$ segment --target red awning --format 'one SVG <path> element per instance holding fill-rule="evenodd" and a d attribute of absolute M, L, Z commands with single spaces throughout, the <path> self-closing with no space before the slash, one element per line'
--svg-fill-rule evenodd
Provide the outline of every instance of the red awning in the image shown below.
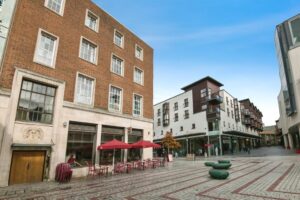
<path fill-rule="evenodd" d="M 131 148 L 131 145 L 120 141 L 115 139 L 113 139 L 113 140 L 103 144 L 97 147 L 97 150 L 112 149 L 126 149 Z"/>
<path fill-rule="evenodd" d="M 150 147 L 154 148 L 158 148 L 162 147 L 158 144 L 153 143 L 149 141 L 141 140 L 137 142 L 132 144 L 131 145 L 132 148 L 152 148 Z"/>

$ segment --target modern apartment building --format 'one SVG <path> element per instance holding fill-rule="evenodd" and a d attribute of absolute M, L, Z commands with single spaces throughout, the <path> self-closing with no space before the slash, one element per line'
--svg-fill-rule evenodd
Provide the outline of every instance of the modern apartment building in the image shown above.
<path fill-rule="evenodd" d="M 181 143 L 181 147 L 177 152 L 180 157 L 190 153 L 202 156 L 209 146 L 208 154 L 215 154 L 216 147 L 219 155 L 237 152 L 249 148 L 259 146 L 259 137 L 258 133 L 262 130 L 262 114 L 249 99 L 239 100 L 220 87 L 224 85 L 210 77 L 206 77 L 182 88 L 184 92 L 178 95 L 154 105 L 154 141 L 161 142 L 166 132 L 171 132 L 177 141 Z"/>
<path fill-rule="evenodd" d="M 275 33 L 275 41 L 279 66 L 281 85 L 281 89 L 278 96 L 279 112 L 280 110 L 279 126 L 281 127 L 284 140 L 284 144 L 286 148 L 291 149 L 300 148 L 300 116 L 299 111 L 300 107 L 300 84 L 299 86 L 300 78 L 300 14 L 299 14 L 291 18 L 278 25 L 277 25 Z"/>
<path fill-rule="evenodd" d="M 90 0 L 3 0 L 1 4 L 1 31 L 4 25 L 6 33 L 1 32 L 0 101 L 0 186 L 19 183 L 37 182 L 54 178 L 57 164 L 66 161 L 70 155 L 74 155 L 76 160 L 82 166 L 73 168 L 73 176 L 77 177 L 87 175 L 87 162 L 106 164 L 110 164 L 112 160 L 112 151 L 106 150 L 100 152 L 96 150 L 97 146 L 114 138 L 130 143 L 143 139 L 152 141 L 153 133 L 153 49 Z M 130 159 L 140 152 L 132 150 L 116 151 L 116 161 Z M 141 155 L 145 158 L 152 158 L 152 149 L 145 149 Z"/>

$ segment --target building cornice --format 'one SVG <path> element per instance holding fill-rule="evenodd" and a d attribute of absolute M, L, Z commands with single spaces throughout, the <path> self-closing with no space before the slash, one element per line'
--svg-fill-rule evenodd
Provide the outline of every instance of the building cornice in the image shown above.
<path fill-rule="evenodd" d="M 136 117 L 126 114 L 110 112 L 106 110 L 98 108 L 90 107 L 91 106 L 86 106 L 79 104 L 81 105 L 72 102 L 66 101 L 64 101 L 63 106 L 64 107 L 66 108 L 79 110 L 96 113 L 101 114 L 109 115 L 111 116 L 123 118 L 133 120 L 144 122 L 153 123 L 153 119 L 149 119 L 141 117 Z"/>

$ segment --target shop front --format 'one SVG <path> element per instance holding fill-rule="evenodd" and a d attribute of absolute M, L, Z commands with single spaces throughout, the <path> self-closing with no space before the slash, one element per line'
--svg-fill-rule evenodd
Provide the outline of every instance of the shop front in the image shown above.
<path fill-rule="evenodd" d="M 120 141 L 125 142 L 125 129 L 124 127 L 120 127 L 112 126 L 102 125 L 101 140 L 101 144 L 103 144 L 110 141 L 114 139 L 116 139 Z M 113 150 L 101 150 L 100 153 L 100 164 L 103 165 L 109 165 L 112 163 L 113 157 Z M 124 150 L 122 149 L 116 149 L 115 152 L 115 163 L 120 162 L 124 160 Z"/>
<path fill-rule="evenodd" d="M 130 129 L 128 132 L 128 144 L 131 144 L 137 142 L 141 140 L 143 140 L 143 130 L 139 129 Z M 128 149 L 127 152 L 127 160 L 128 162 L 136 160 L 140 160 L 141 158 L 143 149 Z"/>
<path fill-rule="evenodd" d="M 228 154 L 233 154 L 243 152 L 247 152 L 249 148 L 250 149 L 258 147 L 258 141 L 260 138 L 260 136 L 253 135 L 241 132 L 235 131 L 226 131 L 228 132 L 223 132 L 221 139 L 222 140 L 222 144 L 223 152 L 225 155 Z"/>

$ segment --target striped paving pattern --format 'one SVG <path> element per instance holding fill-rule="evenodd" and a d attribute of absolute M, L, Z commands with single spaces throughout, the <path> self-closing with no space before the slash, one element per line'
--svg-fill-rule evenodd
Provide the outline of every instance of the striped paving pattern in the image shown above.
<path fill-rule="evenodd" d="M 270 157 L 252 157 L 248 158 L 242 157 L 226 158 L 232 160 L 232 166 L 229 171 L 230 175 L 228 179 L 224 180 L 214 180 L 209 177 L 208 172 L 210 168 L 204 166 L 204 160 L 192 161 L 177 160 L 165 167 L 154 169 L 148 169 L 144 171 L 135 171 L 130 174 L 126 174 L 97 178 L 87 178 L 74 180 L 70 183 L 64 184 L 60 184 L 53 182 L 47 182 L 36 184 L 12 186 L 3 188 L 0 188 L 0 199 L 20 200 L 21 199 L 36 199 L 40 200 L 57 199 L 88 199 L 93 200 L 114 199 L 141 200 L 168 199 L 174 200 L 181 199 L 252 199 L 300 199 L 300 156 L 274 156 Z"/>

